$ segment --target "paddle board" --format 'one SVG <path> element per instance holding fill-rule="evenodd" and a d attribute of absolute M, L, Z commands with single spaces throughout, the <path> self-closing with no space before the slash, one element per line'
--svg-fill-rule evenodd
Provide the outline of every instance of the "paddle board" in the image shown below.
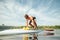
<path fill-rule="evenodd" d="M 32 34 L 41 32 L 41 30 L 29 30 L 17 29 L 10 29 L 8 30 L 0 31 L 0 35 L 6 35 L 17 34 Z"/>

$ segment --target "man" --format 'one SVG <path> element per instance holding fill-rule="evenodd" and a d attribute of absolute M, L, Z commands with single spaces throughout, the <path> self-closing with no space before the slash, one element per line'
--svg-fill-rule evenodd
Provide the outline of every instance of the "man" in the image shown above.
<path fill-rule="evenodd" d="M 26 14 L 24 15 L 26 16 L 24 16 L 26 20 L 26 26 L 28 27 L 29 24 L 32 28 L 33 26 L 34 31 L 35 30 L 37 29 L 37 25 L 35 20 L 36 18 L 37 17 L 30 16 Z M 32 40 L 37 40 L 35 39 L 39 40 L 37 38 L 37 36 L 34 32 L 33 37 L 34 39 Z M 29 22 L 29 23 L 28 24 L 28 22 Z"/>
<path fill-rule="evenodd" d="M 26 16 L 24 16 L 26 20 L 26 26 L 28 27 L 29 24 L 31 27 L 33 27 L 33 29 L 37 29 L 37 25 L 35 20 L 36 18 L 37 17 L 30 16 L 26 14 L 24 15 Z M 29 23 L 28 22 L 29 20 Z"/>

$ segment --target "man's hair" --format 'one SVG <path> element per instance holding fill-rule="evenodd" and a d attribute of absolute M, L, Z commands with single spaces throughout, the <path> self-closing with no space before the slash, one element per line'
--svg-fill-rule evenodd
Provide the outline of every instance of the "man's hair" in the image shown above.
<path fill-rule="evenodd" d="M 28 15 L 26 13 L 24 17 L 27 19 L 28 17 Z"/>

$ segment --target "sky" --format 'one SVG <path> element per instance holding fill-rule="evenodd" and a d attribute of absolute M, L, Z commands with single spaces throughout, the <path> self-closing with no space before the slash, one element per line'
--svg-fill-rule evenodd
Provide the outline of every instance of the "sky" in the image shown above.
<path fill-rule="evenodd" d="M 37 25 L 60 25 L 60 0 L 0 0 L 0 25 L 4 24 L 10 26 L 19 26 L 23 25 L 21 26 L 26 25 L 26 21 L 24 17 L 25 14 L 32 15 L 30 16 L 35 16 L 36 18 Z"/>

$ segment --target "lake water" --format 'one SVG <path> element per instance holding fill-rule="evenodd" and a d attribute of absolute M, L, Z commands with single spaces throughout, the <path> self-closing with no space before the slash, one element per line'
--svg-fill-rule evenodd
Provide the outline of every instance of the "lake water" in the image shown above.
<path fill-rule="evenodd" d="M 38 36 L 38 40 L 60 40 L 60 29 L 58 30 L 54 30 L 55 35 L 54 33 L 54 35 L 50 35 L 46 36 L 48 35 L 39 34 Z M 0 36 L 0 40 L 23 40 L 23 35 L 9 35 L 7 36 Z"/>

